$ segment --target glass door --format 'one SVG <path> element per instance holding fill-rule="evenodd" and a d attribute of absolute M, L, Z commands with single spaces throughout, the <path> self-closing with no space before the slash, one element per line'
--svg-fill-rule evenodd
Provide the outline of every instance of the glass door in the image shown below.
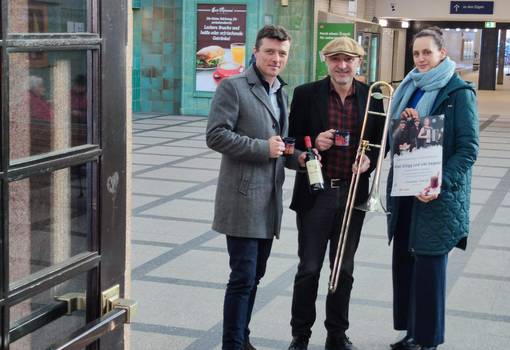
<path fill-rule="evenodd" d="M 360 67 L 358 74 L 361 80 L 369 84 L 370 84 L 378 80 L 379 74 L 379 58 L 380 34 L 362 31 L 358 31 L 356 37 L 359 44 L 364 48 L 365 52 L 365 56 Z"/>
<path fill-rule="evenodd" d="M 111 323 L 101 330 L 97 327 L 108 315 L 120 323 L 128 321 L 129 308 L 114 313 L 115 306 L 121 304 L 124 282 L 126 201 L 125 178 L 126 156 L 125 137 L 119 134 L 126 131 L 125 64 L 118 64 L 125 56 L 125 43 L 127 10 L 124 6 L 104 4 L 96 0 L 1 0 L 1 157 L 0 168 L 1 194 L 0 269 L 1 349 L 29 350 L 59 348 L 74 341 L 73 349 L 121 349 L 122 332 L 100 336 L 109 333 L 103 329 L 114 328 Z M 101 62 L 116 62 L 113 68 L 103 70 Z M 108 18 L 108 30 L 102 30 L 102 17 Z M 87 333 L 87 341 L 75 342 L 82 335 Z M 108 49 L 104 48 L 106 42 L 111 43 Z"/>

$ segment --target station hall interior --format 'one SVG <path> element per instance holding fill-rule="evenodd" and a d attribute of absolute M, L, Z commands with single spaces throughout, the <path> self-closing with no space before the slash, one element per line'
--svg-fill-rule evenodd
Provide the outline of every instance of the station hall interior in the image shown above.
<path fill-rule="evenodd" d="M 383 80 L 396 88 L 414 66 L 410 48 L 415 33 L 434 25 L 442 29 L 448 52 L 462 78 L 475 86 L 480 124 L 480 151 L 473 172 L 469 243 L 466 252 L 456 250 L 450 255 L 446 310 L 447 340 L 441 350 L 505 350 L 510 342 L 510 111 L 510 1 L 369 0 L 0 0 L 1 100 L 0 211 L 0 350 L 88 349 L 93 350 L 217 350 L 221 349 L 222 306 L 229 269 L 224 237 L 211 229 L 221 155 L 206 146 L 207 115 L 220 80 L 242 73 L 250 63 L 257 32 L 266 24 L 282 25 L 293 36 L 289 60 L 282 77 L 291 102 L 295 87 L 324 78 L 327 70 L 319 52 L 330 39 L 344 35 L 355 39 L 367 53 L 355 78 L 368 84 Z M 352 297 L 349 335 L 359 350 L 385 350 L 399 335 L 392 328 L 391 248 L 387 245 L 385 216 L 367 215 L 356 260 L 355 282 Z M 287 169 L 283 192 L 284 209 L 281 239 L 275 241 L 267 272 L 259 289 L 252 321 L 252 342 L 258 350 L 286 349 L 292 336 L 289 323 L 294 275 L 299 261 L 295 213 L 289 209 L 295 173 Z M 323 319 L 329 271 L 326 263 L 321 275 L 316 321 L 308 349 L 323 349 L 326 332 L 319 319 Z M 213 47 L 218 56 L 205 58 Z"/>

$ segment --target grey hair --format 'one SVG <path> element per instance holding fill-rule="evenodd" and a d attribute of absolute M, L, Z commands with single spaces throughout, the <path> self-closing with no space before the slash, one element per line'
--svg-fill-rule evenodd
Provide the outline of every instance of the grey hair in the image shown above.
<path fill-rule="evenodd" d="M 29 78 L 29 90 L 32 90 L 38 87 L 43 84 L 43 80 L 41 77 L 32 75 Z"/>

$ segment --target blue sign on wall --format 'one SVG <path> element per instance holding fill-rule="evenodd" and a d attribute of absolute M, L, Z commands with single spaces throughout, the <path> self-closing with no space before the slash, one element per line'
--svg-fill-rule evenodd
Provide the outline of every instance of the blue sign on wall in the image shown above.
<path fill-rule="evenodd" d="M 494 1 L 450 1 L 450 14 L 493 14 L 494 8 Z"/>

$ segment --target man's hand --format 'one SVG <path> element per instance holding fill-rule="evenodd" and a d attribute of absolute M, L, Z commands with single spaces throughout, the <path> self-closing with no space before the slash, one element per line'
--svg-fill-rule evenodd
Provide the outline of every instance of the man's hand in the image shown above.
<path fill-rule="evenodd" d="M 270 158 L 277 158 L 283 155 L 283 151 L 285 150 L 285 145 L 281 137 L 277 135 L 273 136 L 268 139 L 269 144 Z"/>
<path fill-rule="evenodd" d="M 365 172 L 369 169 L 370 165 L 370 160 L 366 154 L 364 154 L 360 162 L 360 173 L 364 173 Z M 356 161 L 352 166 L 352 172 L 355 173 L 358 171 L 358 161 Z"/>
<path fill-rule="evenodd" d="M 298 158 L 299 166 L 303 168 L 306 166 L 305 162 L 306 156 L 306 152 L 302 152 Z M 321 157 L 317 149 L 313 148 L 312 150 L 313 152 L 316 156 L 319 161 L 321 161 Z"/>
<path fill-rule="evenodd" d="M 327 150 L 332 147 L 334 143 L 335 129 L 330 129 L 328 130 L 323 132 L 318 135 L 315 141 L 315 145 L 316 147 L 319 151 L 323 151 Z"/>

